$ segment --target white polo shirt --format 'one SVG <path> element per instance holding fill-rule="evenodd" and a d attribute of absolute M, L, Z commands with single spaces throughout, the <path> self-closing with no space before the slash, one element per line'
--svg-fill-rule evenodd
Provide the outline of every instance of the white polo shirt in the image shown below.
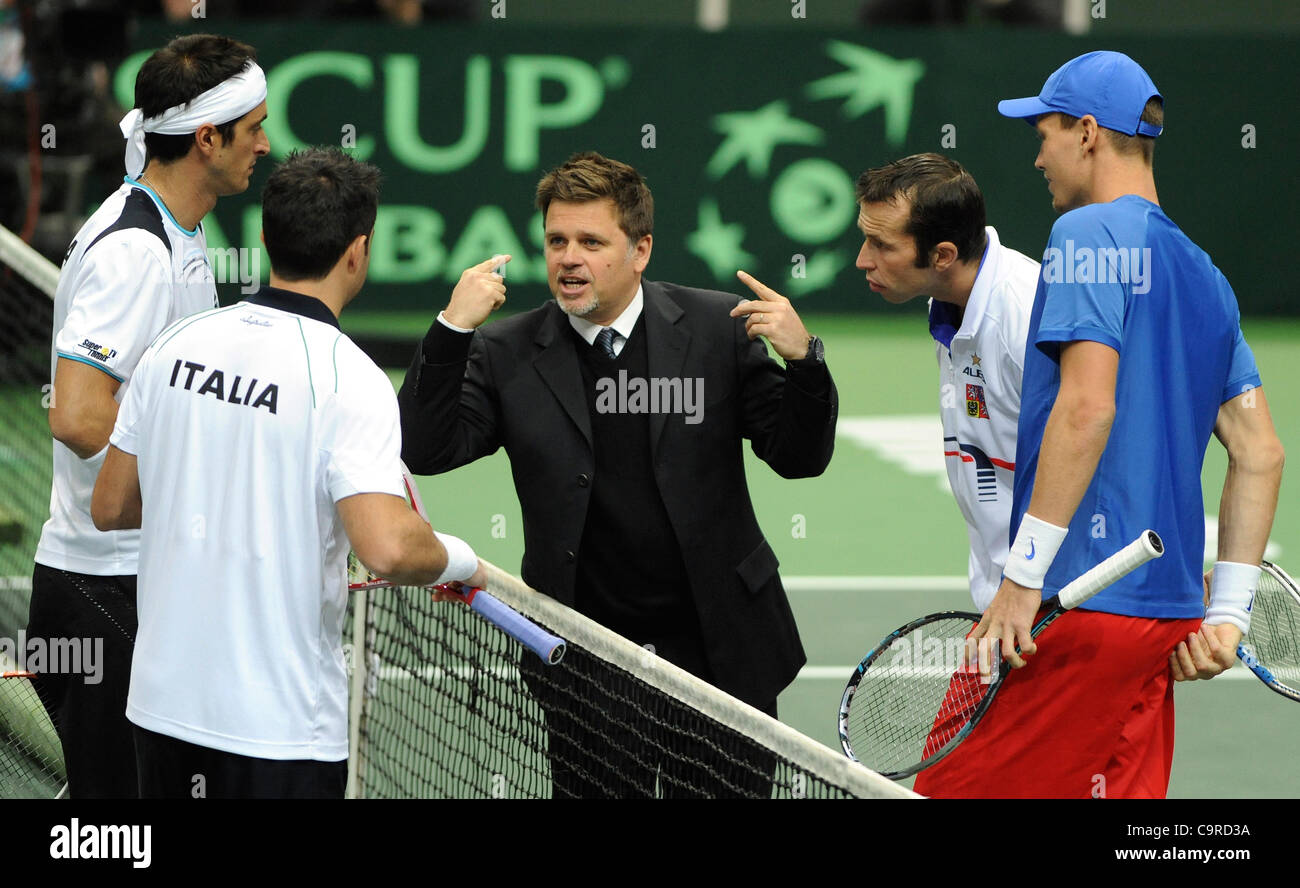
<path fill-rule="evenodd" d="M 266 288 L 248 301 L 185 319 L 165 331 L 143 356 L 118 418 L 111 443 L 137 457 L 143 510 L 138 591 L 139 622 L 126 715 L 140 727 L 200 745 L 258 758 L 336 761 L 347 758 L 347 684 L 341 644 L 346 601 L 346 561 L 349 544 L 335 505 L 343 497 L 369 492 L 402 495 L 398 407 L 391 380 L 337 327 L 337 321 L 321 301 L 285 290 Z"/>
<path fill-rule="evenodd" d="M 977 610 L 985 610 L 998 590 L 1009 547 L 1009 531 L 1025 343 L 1039 275 L 1040 263 L 1001 245 L 994 227 L 986 227 L 988 243 L 964 313 L 949 303 L 930 300 L 930 331 L 935 340 L 940 374 L 940 413 L 943 427 L 945 460 L 950 485 L 967 524 L 970 543 L 968 570 L 972 596 Z"/>
<path fill-rule="evenodd" d="M 128 391 L 137 362 L 157 334 L 175 320 L 216 306 L 216 291 L 201 224 L 191 231 L 180 227 L 151 189 L 128 180 L 97 209 L 75 236 L 63 263 L 55 296 L 50 372 L 53 381 L 60 357 L 94 367 L 122 383 L 114 396 L 120 404 Z M 50 511 L 36 550 L 35 561 L 46 566 L 86 574 L 104 576 L 136 574 L 139 531 L 99 532 L 90 518 L 91 494 L 106 451 L 84 460 L 56 439 L 53 443 L 53 477 Z"/>

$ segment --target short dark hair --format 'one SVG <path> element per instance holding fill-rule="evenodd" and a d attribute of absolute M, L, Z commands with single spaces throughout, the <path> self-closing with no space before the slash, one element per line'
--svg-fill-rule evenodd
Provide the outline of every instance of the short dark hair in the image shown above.
<path fill-rule="evenodd" d="M 857 180 L 856 191 L 858 203 L 894 202 L 903 197 L 910 203 L 910 213 L 905 232 L 914 238 L 917 254 L 914 265 L 920 268 L 928 267 L 930 251 L 939 243 L 949 241 L 957 247 L 959 260 L 968 262 L 981 256 L 986 244 L 986 210 L 983 196 L 973 177 L 955 161 L 935 153 L 922 153 L 903 158 L 881 167 L 865 171 Z"/>
<path fill-rule="evenodd" d="M 256 59 L 254 47 L 226 37 L 206 33 L 175 38 L 148 58 L 138 72 L 135 84 L 135 105 L 146 118 L 158 116 L 170 108 L 190 102 L 203 93 L 237 74 Z M 145 141 L 148 157 L 165 163 L 185 157 L 194 143 L 193 134 L 177 135 L 145 133 Z M 236 119 L 217 124 L 224 145 L 233 139 Z"/>
<path fill-rule="evenodd" d="M 654 203 L 652 195 L 642 176 L 631 166 L 593 152 L 573 154 L 562 166 L 546 173 L 537 185 L 536 204 L 544 218 L 552 200 L 580 202 L 610 199 L 614 202 L 620 227 L 633 244 L 653 232 Z"/>
<path fill-rule="evenodd" d="M 1099 124 L 1117 153 L 1123 155 L 1132 155 L 1140 153 L 1148 166 L 1152 165 L 1156 138 L 1140 134 L 1130 135 L 1103 127 Z M 1163 101 L 1159 96 L 1153 96 L 1147 101 L 1140 119 L 1144 122 L 1162 128 L 1164 124 Z M 1053 112 L 1058 114 L 1059 123 L 1063 129 L 1071 129 L 1079 122 L 1079 118 L 1060 112 Z"/>
<path fill-rule="evenodd" d="M 263 237 L 271 266 L 278 276 L 289 281 L 321 279 L 327 275 L 356 237 L 371 234 L 375 223 L 381 174 L 377 167 L 354 159 L 336 147 L 295 150 L 273 169 L 262 191 L 262 213 Z"/>

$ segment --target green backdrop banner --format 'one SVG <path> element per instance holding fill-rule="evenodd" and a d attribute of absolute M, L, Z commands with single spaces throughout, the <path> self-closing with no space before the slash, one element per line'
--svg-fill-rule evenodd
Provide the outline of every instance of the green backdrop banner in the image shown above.
<path fill-rule="evenodd" d="M 219 22 L 209 27 L 254 44 L 268 76 L 268 132 L 274 158 L 307 144 L 336 144 L 382 167 L 385 178 L 365 308 L 412 310 L 440 308 L 463 269 L 497 252 L 511 252 L 509 307 L 527 308 L 548 297 L 534 189 L 540 175 L 575 151 L 593 149 L 633 164 L 644 174 L 656 198 L 656 230 L 649 277 L 736 291 L 735 270 L 743 267 L 810 310 L 884 310 L 853 265 L 859 246 L 853 183 L 862 170 L 917 151 L 939 151 L 957 159 L 972 172 L 986 194 L 990 219 L 1007 245 L 1039 258 L 1054 217 L 1044 179 L 1032 166 L 1038 142 L 1029 126 L 997 115 L 997 99 L 1036 94 L 1048 73 L 1078 53 L 1104 48 L 1126 51 L 1145 66 L 1166 97 L 1167 126 L 1156 151 L 1157 184 L 1165 211 L 1214 258 L 1236 289 L 1244 313 L 1297 313 L 1292 283 L 1271 273 L 1296 228 L 1297 44 L 1296 39 L 1142 38 L 1107 42 L 1019 31 L 828 31 L 558 30 L 480 27 L 398 29 L 379 25 L 300 23 L 257 26 Z M 260 255 L 228 249 L 259 245 L 258 193 L 271 165 L 263 160 L 247 193 L 222 199 L 207 226 L 220 280 L 238 281 L 267 268 Z M 146 25 L 136 36 L 137 51 L 115 72 L 117 97 L 130 108 L 135 73 L 146 55 L 177 31 Z M 224 285 L 223 299 L 236 295 L 238 284 Z"/>

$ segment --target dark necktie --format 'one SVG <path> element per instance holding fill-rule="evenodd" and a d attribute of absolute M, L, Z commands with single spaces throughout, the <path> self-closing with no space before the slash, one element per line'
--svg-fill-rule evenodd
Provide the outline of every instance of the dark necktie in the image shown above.
<path fill-rule="evenodd" d="M 602 349 L 607 358 L 614 360 L 616 356 L 614 348 L 616 338 L 619 334 L 611 327 L 604 327 L 596 337 L 595 344 Z"/>

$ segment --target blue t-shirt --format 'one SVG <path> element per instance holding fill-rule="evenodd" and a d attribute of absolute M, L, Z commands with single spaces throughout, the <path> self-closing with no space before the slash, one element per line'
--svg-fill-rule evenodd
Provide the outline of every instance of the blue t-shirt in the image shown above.
<path fill-rule="evenodd" d="M 1203 459 L 1221 404 L 1261 384 L 1254 358 L 1241 332 L 1238 304 L 1229 283 L 1206 255 L 1153 202 L 1128 194 L 1110 203 L 1089 205 L 1064 214 L 1054 225 L 1044 257 L 1029 330 L 1024 369 L 1011 526 L 1013 538 L 1030 501 L 1044 429 L 1060 387 L 1060 347 L 1080 339 L 1103 343 L 1119 352 L 1115 397 L 1116 414 L 1104 452 L 1044 583 L 1044 599 L 1148 529 L 1157 530 L 1166 546 L 1165 555 L 1112 585 L 1087 604 L 1088 609 L 1140 617 L 1195 618 L 1203 615 L 1204 516 L 1201 481 Z"/>

